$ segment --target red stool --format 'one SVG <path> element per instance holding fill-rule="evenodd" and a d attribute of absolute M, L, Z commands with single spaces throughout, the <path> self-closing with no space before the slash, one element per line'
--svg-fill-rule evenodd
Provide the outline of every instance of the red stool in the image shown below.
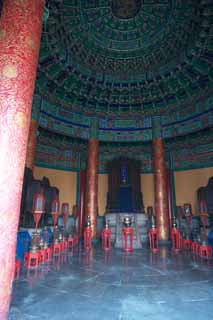
<path fill-rule="evenodd" d="M 182 244 L 184 249 L 186 250 L 190 250 L 191 249 L 191 245 L 192 241 L 188 239 L 183 239 Z"/>
<path fill-rule="evenodd" d="M 14 279 L 18 279 L 20 274 L 20 269 L 21 265 L 20 260 L 16 259 L 15 262 L 15 268 L 14 275 Z"/>
<path fill-rule="evenodd" d="M 86 227 L 84 230 L 84 249 L 87 250 L 91 250 L 92 248 L 92 231 L 91 227 Z"/>
<path fill-rule="evenodd" d="M 197 253 L 197 245 L 200 245 L 198 243 L 193 241 L 191 244 L 191 249 L 194 254 Z"/>
<path fill-rule="evenodd" d="M 68 240 L 68 248 L 72 248 L 74 245 L 74 238 L 70 236 L 69 235 L 67 242 Z"/>
<path fill-rule="evenodd" d="M 199 256 L 200 244 L 199 243 L 196 243 L 196 252 Z"/>
<path fill-rule="evenodd" d="M 68 240 L 66 238 L 64 241 L 64 250 L 67 250 L 68 248 Z"/>
<path fill-rule="evenodd" d="M 210 246 L 206 244 L 202 244 L 201 246 L 200 244 L 199 252 L 199 256 L 202 258 L 210 258 L 212 254 L 212 250 L 211 246 Z"/>
<path fill-rule="evenodd" d="M 122 247 L 125 252 L 129 252 L 133 251 L 133 237 L 134 235 L 133 228 L 129 227 L 124 227 L 122 230 Z"/>
<path fill-rule="evenodd" d="M 64 255 L 60 255 L 60 261 L 61 265 L 67 262 L 67 256 L 65 253 Z"/>
<path fill-rule="evenodd" d="M 38 251 L 39 255 L 39 264 L 43 264 L 45 261 L 45 249 L 41 249 Z"/>
<path fill-rule="evenodd" d="M 112 230 L 108 228 L 104 228 L 102 232 L 102 249 L 105 251 L 110 251 L 111 249 L 111 240 Z"/>
<path fill-rule="evenodd" d="M 172 244 L 172 251 L 173 249 L 176 253 L 177 252 L 181 250 L 181 238 L 180 231 L 175 227 L 173 227 L 172 230 L 171 234 Z"/>
<path fill-rule="evenodd" d="M 65 241 L 64 239 L 61 243 L 61 250 L 62 252 L 65 251 L 66 243 L 65 245 Z"/>
<path fill-rule="evenodd" d="M 45 257 L 45 261 L 47 261 L 51 259 L 52 255 L 52 249 L 49 247 L 44 249 Z"/>
<path fill-rule="evenodd" d="M 74 246 L 78 244 L 79 240 L 77 234 L 75 237 L 74 235 L 73 244 Z"/>
<path fill-rule="evenodd" d="M 152 253 L 156 253 L 159 252 L 158 234 L 158 231 L 154 226 L 150 229 L 149 234 L 150 248 Z"/>
<path fill-rule="evenodd" d="M 52 251 L 53 255 L 59 255 L 61 252 L 61 244 L 59 243 L 54 243 L 52 246 Z"/>
<path fill-rule="evenodd" d="M 61 241 L 60 244 L 61 251 L 62 253 L 65 249 L 64 245 L 64 241 Z"/>
<path fill-rule="evenodd" d="M 35 252 L 32 252 L 26 253 L 26 265 L 28 268 L 33 267 L 38 267 L 39 263 L 39 251 Z"/>
<path fill-rule="evenodd" d="M 24 266 L 26 267 L 28 263 L 29 252 L 25 252 L 24 257 Z"/>

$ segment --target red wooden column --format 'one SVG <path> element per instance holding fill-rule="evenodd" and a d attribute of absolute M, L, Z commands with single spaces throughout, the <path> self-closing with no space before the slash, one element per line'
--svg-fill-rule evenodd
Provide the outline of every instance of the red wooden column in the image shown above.
<path fill-rule="evenodd" d="M 98 211 L 98 175 L 99 153 L 99 141 L 96 139 L 89 139 L 88 154 L 87 167 L 86 188 L 85 214 L 86 216 L 90 216 L 91 223 L 92 233 L 93 238 L 96 238 L 97 217 Z"/>
<path fill-rule="evenodd" d="M 29 132 L 28 140 L 26 157 L 26 161 L 25 165 L 33 171 L 34 167 L 34 163 L 36 151 L 37 136 L 38 122 L 37 120 L 31 119 L 30 127 Z"/>
<path fill-rule="evenodd" d="M 159 233 L 159 239 L 161 242 L 165 242 L 169 240 L 169 217 L 168 213 L 167 192 L 166 188 L 167 186 L 167 179 L 165 167 L 164 151 L 163 140 L 161 136 L 161 128 L 160 117 L 154 117 L 152 122 L 153 130 L 153 160 L 154 178 L 155 200 L 155 212 L 157 224 L 157 228 Z"/>
<path fill-rule="evenodd" d="M 14 270 L 17 229 L 18 225 L 25 160 L 33 94 L 39 50 L 42 25 L 42 18 L 44 6 L 44 0 L 4 0 L 0 24 L 0 211 L 1 215 L 0 222 L 0 319 L 3 320 L 7 319 L 11 293 Z"/>
<path fill-rule="evenodd" d="M 83 235 L 83 230 L 85 223 L 84 209 L 85 207 L 85 196 L 86 178 L 86 172 L 85 170 L 81 170 L 80 173 L 80 189 L 79 206 L 79 216 L 78 231 L 78 235 L 80 239 Z"/>
<path fill-rule="evenodd" d="M 171 181 L 171 170 L 169 169 L 166 170 L 167 180 L 167 187 L 166 185 L 167 191 L 167 197 L 168 209 L 169 219 L 170 233 L 170 235 L 172 230 L 173 224 L 173 212 L 172 208 L 173 208 L 172 198 Z"/>
<path fill-rule="evenodd" d="M 87 170 L 86 181 L 86 188 L 85 211 L 85 216 L 90 216 L 92 232 L 92 238 L 96 238 L 97 219 L 98 209 L 98 179 L 99 157 L 99 142 L 97 138 L 98 134 L 98 130 L 99 126 L 98 121 L 94 121 L 91 128 L 91 137 L 89 141 L 88 148 Z"/>

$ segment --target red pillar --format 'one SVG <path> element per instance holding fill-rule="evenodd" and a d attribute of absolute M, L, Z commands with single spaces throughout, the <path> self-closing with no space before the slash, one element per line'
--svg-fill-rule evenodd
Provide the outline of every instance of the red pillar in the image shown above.
<path fill-rule="evenodd" d="M 162 138 L 157 137 L 153 139 L 153 152 L 154 160 L 153 158 L 154 170 L 154 177 L 155 199 L 155 211 L 158 231 L 159 233 L 159 241 L 168 241 L 169 237 L 169 219 L 168 214 L 167 197 L 166 184 L 167 180 L 165 166 L 164 153 L 163 142 Z"/>
<path fill-rule="evenodd" d="M 84 170 L 83 169 L 80 173 L 80 191 L 79 208 L 79 218 L 78 231 L 78 235 L 80 239 L 83 235 L 83 230 L 85 222 L 84 212 L 85 202 L 85 197 L 86 179 L 86 171 Z"/>
<path fill-rule="evenodd" d="M 44 0 L 4 0 L 0 24 L 0 211 L 1 215 L 0 222 L 0 319 L 3 320 L 7 319 L 11 293 L 15 261 L 15 254 L 17 230 L 18 225 L 25 160 L 33 94 L 39 50 L 42 25 L 42 18 L 44 6 Z"/>
<path fill-rule="evenodd" d="M 86 216 L 90 216 L 91 223 L 92 233 L 93 238 L 96 238 L 97 217 L 98 205 L 98 174 L 99 152 L 99 143 L 98 139 L 89 139 L 88 153 L 87 168 L 86 189 L 85 214 Z"/>
<path fill-rule="evenodd" d="M 26 161 L 25 165 L 33 171 L 34 167 L 34 164 L 36 151 L 37 135 L 38 121 L 32 119 L 30 125 L 28 140 L 27 148 Z"/>
<path fill-rule="evenodd" d="M 167 197 L 168 209 L 169 219 L 170 235 L 172 230 L 173 224 L 173 214 L 172 210 L 173 206 L 172 198 L 171 181 L 171 171 L 169 168 L 167 171 L 166 169 L 167 183 Z"/>

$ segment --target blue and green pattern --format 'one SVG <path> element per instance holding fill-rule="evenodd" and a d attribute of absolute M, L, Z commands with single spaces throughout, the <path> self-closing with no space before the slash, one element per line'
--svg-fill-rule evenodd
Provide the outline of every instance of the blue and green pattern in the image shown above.
<path fill-rule="evenodd" d="M 146 141 L 152 138 L 151 117 L 157 115 L 162 117 L 163 131 L 163 136 L 168 138 L 197 131 L 210 126 L 211 120 L 213 70 L 212 65 L 213 51 L 212 40 L 211 1 L 177 0 L 110 0 L 75 1 L 67 0 L 62 1 L 52 0 L 47 3 L 49 14 L 43 32 L 35 94 L 40 96 L 43 105 L 40 117 L 40 123 L 41 127 L 66 135 L 88 139 L 90 135 L 90 128 L 94 118 L 99 118 L 99 140 L 104 141 Z"/>

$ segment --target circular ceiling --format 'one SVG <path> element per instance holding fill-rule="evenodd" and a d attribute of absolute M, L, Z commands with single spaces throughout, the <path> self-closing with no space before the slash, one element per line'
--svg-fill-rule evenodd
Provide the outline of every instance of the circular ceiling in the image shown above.
<path fill-rule="evenodd" d="M 98 135 L 101 147 L 100 158 L 101 170 L 105 170 L 105 161 L 122 154 L 141 158 L 143 164 L 142 172 L 150 172 L 152 168 L 151 145 L 153 116 L 160 116 L 162 136 L 165 141 L 166 152 L 170 151 L 174 152 L 175 168 L 179 169 L 212 162 L 211 148 L 212 134 L 203 132 L 213 126 L 212 107 L 213 72 L 212 67 L 213 54 L 212 35 L 212 0 L 56 0 L 50 0 L 45 2 L 49 13 L 44 22 L 35 95 L 33 112 L 41 109 L 39 120 L 40 132 L 37 154 L 37 162 L 41 165 L 59 168 L 77 170 L 80 160 L 86 163 L 87 141 L 91 136 L 91 128 L 95 120 L 99 120 Z M 195 135 L 192 145 L 190 135 Z"/>
<path fill-rule="evenodd" d="M 211 16 L 210 9 L 212 5 L 210 0 L 113 0 L 73 1 L 67 0 L 61 1 L 53 0 L 48 2 L 49 18 L 44 27 L 40 56 L 37 86 L 37 91 L 40 95 L 54 104 L 60 105 L 70 110 L 87 116 L 104 117 L 123 119 L 179 112 L 183 109 L 185 113 L 188 105 L 190 111 L 195 99 L 200 96 L 208 95 L 212 88 L 212 77 L 211 62 L 212 58 L 211 29 Z"/>

